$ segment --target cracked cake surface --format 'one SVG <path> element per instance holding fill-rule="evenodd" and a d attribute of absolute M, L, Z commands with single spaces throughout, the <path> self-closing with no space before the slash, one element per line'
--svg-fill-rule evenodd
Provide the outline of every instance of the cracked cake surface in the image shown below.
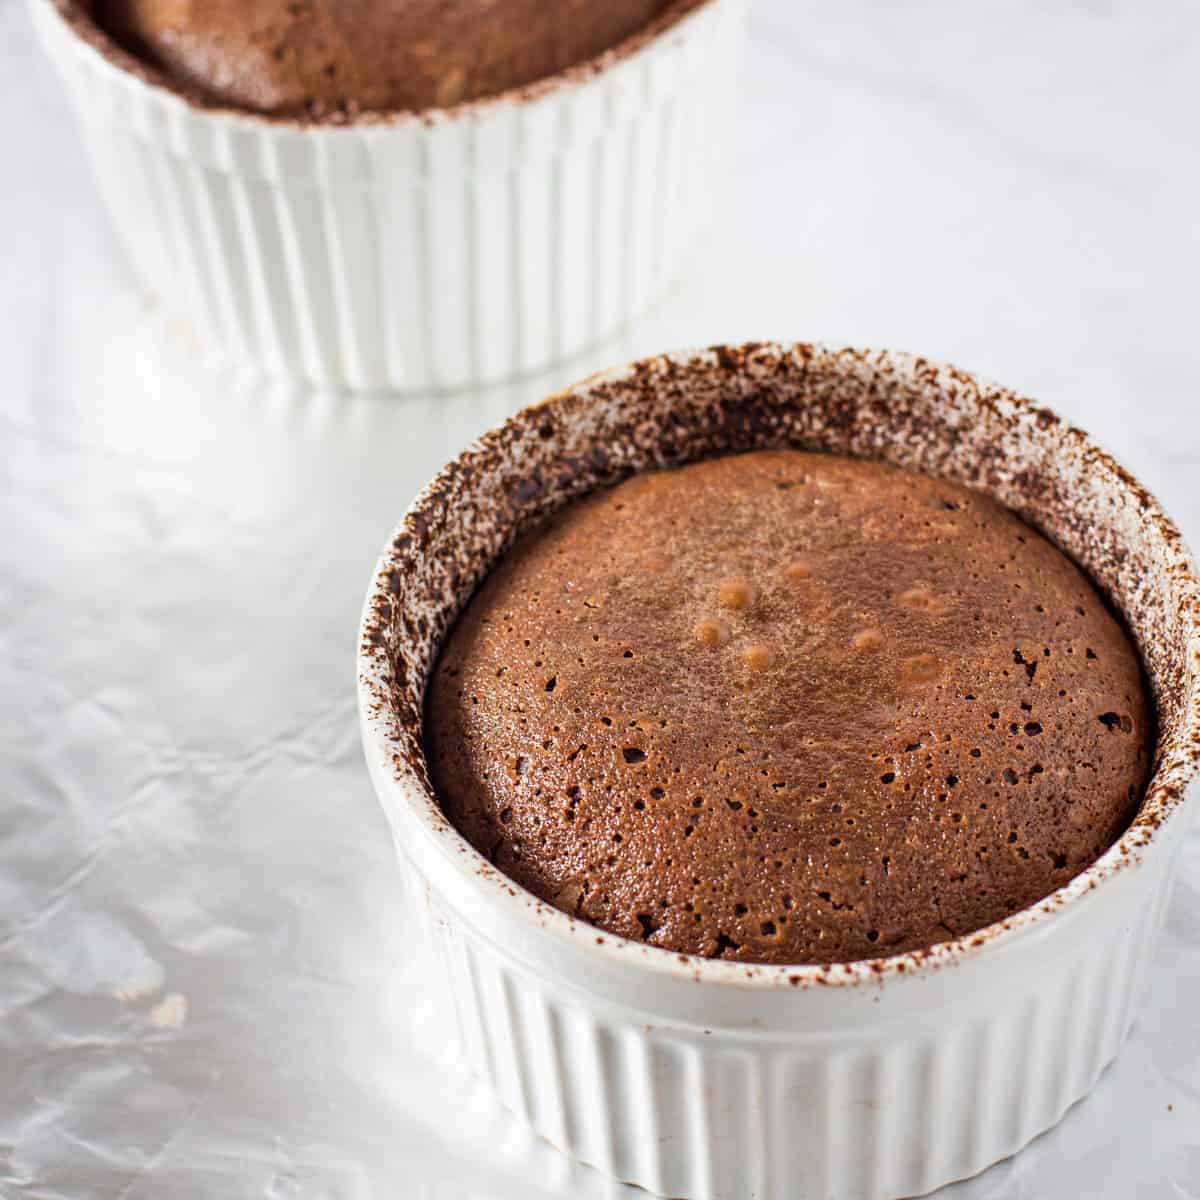
<path fill-rule="evenodd" d="M 963 486 L 870 461 L 792 450 L 769 449 L 642 474 L 571 504 L 522 537 L 490 573 L 448 637 L 429 684 L 425 744 L 433 780 L 446 814 L 472 844 L 522 887 L 600 928 L 677 951 L 756 962 L 829 964 L 919 948 L 981 928 L 1046 896 L 1093 862 L 1120 834 L 1135 813 L 1149 771 L 1153 734 L 1138 655 L 1088 578 L 1058 549 L 997 502 Z"/>

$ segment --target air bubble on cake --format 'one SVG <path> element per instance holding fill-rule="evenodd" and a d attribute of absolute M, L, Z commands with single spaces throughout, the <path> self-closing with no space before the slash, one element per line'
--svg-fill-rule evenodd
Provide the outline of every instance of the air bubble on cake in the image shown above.
<path fill-rule="evenodd" d="M 753 605 L 757 598 L 757 589 L 751 581 L 743 577 L 732 577 L 721 582 L 717 591 L 717 598 L 722 607 L 735 611 L 743 611 Z"/>

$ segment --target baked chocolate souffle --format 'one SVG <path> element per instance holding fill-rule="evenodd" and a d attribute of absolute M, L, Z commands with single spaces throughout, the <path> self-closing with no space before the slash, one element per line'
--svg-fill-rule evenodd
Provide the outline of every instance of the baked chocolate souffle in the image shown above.
<path fill-rule="evenodd" d="M 697 0 L 557 0 L 552 5 L 540 0 L 314 0 L 204 0 L 95 0 L 92 15 L 99 28 L 178 88 L 209 102 L 275 115 L 352 116 L 362 112 L 416 111 L 458 104 L 530 84 L 602 54 L 665 16 L 694 7 Z"/>
<path fill-rule="evenodd" d="M 605 930 L 679 952 L 764 963 L 839 963 L 926 947 L 989 925 L 1044 898 L 1093 862 L 1124 830 L 1138 807 L 1154 750 L 1152 724 L 1138 654 L 1090 580 L 1057 548 L 997 502 L 963 486 L 871 461 L 786 449 L 732 455 L 636 476 L 564 508 L 524 536 L 489 574 L 444 645 L 429 686 L 426 745 L 433 780 L 448 817 L 478 850 L 528 891 Z"/>

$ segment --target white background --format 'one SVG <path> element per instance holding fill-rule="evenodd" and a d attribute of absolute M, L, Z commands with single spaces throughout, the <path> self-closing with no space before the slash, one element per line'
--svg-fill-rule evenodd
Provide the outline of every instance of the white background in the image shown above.
<path fill-rule="evenodd" d="M 804 337 L 910 349 L 955 362 L 1030 393 L 1094 432 L 1158 493 L 1194 543 L 1200 541 L 1200 8 L 1183 0 L 995 3 L 755 0 L 724 222 L 668 303 L 625 340 L 544 379 L 450 400 L 312 396 L 213 364 L 133 283 L 114 249 L 57 82 L 36 52 L 22 4 L 0 0 L 0 876 L 0 1197 L 633 1198 L 531 1139 L 456 1070 L 438 1013 L 429 1011 L 407 938 L 388 835 L 359 755 L 352 686 L 357 614 L 377 551 L 415 489 L 470 436 L 583 369 L 637 353 L 718 340 Z M 955 1200 L 1090 1197 L 1200 1197 L 1200 834 L 1189 845 L 1144 1009 L 1124 1056 L 1059 1128 L 1015 1159 L 948 1193 Z"/>

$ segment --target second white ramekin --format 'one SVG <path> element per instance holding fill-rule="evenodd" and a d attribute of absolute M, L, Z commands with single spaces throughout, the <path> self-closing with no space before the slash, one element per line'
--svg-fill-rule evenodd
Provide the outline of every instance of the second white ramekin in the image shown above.
<path fill-rule="evenodd" d="M 415 501 L 380 561 L 365 609 L 359 657 L 359 693 L 365 750 L 415 906 L 431 944 L 430 971 L 441 976 L 458 1018 L 465 1056 L 513 1111 L 567 1153 L 655 1192 L 698 1200 L 881 1199 L 922 1194 L 1010 1155 L 1053 1124 L 1090 1089 L 1121 1046 L 1139 999 L 1192 804 L 1200 752 L 1200 581 L 1176 529 L 1134 479 L 1083 435 L 1048 412 L 967 374 L 905 355 L 799 346 L 758 346 L 660 358 L 596 378 L 517 416 L 456 458 Z M 1098 862 L 1042 902 L 994 926 L 923 952 L 828 967 L 751 966 L 679 955 L 603 933 L 537 900 L 501 875 L 446 822 L 429 782 L 420 741 L 425 683 L 442 638 L 479 580 L 518 531 L 578 495 L 636 471 L 710 455 L 780 444 L 875 457 L 982 488 L 1050 535 L 1088 571 L 1122 613 L 1141 650 L 1159 722 L 1155 772 L 1131 829 Z"/>
<path fill-rule="evenodd" d="M 206 344 L 319 385 L 406 391 L 447 389 L 486 383 L 545 368 L 607 338 L 644 311 L 676 275 L 708 219 L 726 136 L 744 0 L 708 0 L 661 31 L 541 85 L 449 110 L 356 121 L 348 125 L 301 124 L 199 106 L 123 64 L 63 12 L 64 0 L 31 0 L 36 27 L 72 98 L 112 223 L 145 284 L 194 322 Z"/>

